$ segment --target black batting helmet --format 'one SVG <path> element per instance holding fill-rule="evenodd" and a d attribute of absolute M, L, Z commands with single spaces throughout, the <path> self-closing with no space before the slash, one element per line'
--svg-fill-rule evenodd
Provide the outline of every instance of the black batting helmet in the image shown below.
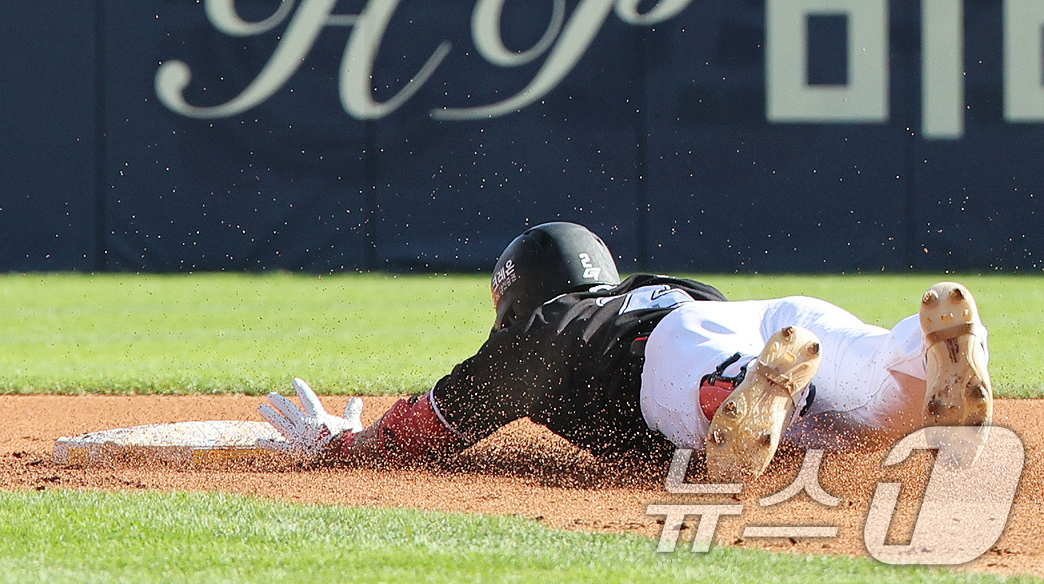
<path fill-rule="evenodd" d="M 585 290 L 597 285 L 615 285 L 621 282 L 615 262 L 606 244 L 595 234 L 583 226 L 567 222 L 550 222 L 531 228 L 513 240 L 500 256 L 493 273 L 491 287 L 497 315 L 494 331 L 510 326 L 516 320 L 529 314 L 543 303 L 563 293 Z"/>

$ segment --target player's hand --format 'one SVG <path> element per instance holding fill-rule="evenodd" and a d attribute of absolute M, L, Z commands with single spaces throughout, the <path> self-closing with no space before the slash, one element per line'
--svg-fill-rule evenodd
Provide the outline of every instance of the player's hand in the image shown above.
<path fill-rule="evenodd" d="M 335 416 L 326 412 L 318 397 L 306 382 L 299 378 L 295 378 L 292 383 L 296 393 L 301 402 L 303 409 L 285 397 L 275 392 L 267 394 L 270 404 L 259 405 L 259 414 L 284 436 L 285 440 L 259 439 L 259 446 L 266 449 L 287 454 L 304 461 L 315 461 L 331 441 L 346 432 L 357 433 L 363 429 L 361 418 L 363 403 L 360 398 L 352 398 L 345 407 L 344 417 Z"/>

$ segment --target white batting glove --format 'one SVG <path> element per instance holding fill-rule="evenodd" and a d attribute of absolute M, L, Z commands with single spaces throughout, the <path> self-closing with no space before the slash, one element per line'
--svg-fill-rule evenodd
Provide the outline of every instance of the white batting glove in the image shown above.
<path fill-rule="evenodd" d="M 351 398 L 345 408 L 343 418 L 327 413 L 316 394 L 304 380 L 295 377 L 293 384 L 295 391 L 303 406 L 303 410 L 285 397 L 275 392 L 267 394 L 270 404 L 259 405 L 259 414 L 284 436 L 285 440 L 260 439 L 257 445 L 266 449 L 287 454 L 297 459 L 309 462 L 315 461 L 332 440 L 345 432 L 358 433 L 364 428 L 361 419 L 363 403 L 360 398 Z"/>

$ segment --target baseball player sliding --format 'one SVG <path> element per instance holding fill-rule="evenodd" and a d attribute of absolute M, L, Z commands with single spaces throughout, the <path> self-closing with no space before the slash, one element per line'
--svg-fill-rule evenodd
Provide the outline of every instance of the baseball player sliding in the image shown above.
<path fill-rule="evenodd" d="M 962 284 L 936 283 L 920 300 L 919 314 L 903 319 L 890 330 L 867 324 L 835 305 L 808 296 L 731 302 L 709 284 L 664 276 L 636 275 L 622 281 L 605 243 L 583 226 L 551 222 L 526 231 L 508 246 L 495 267 L 492 284 L 498 319 L 489 338 L 475 355 L 461 363 L 423 395 L 398 401 L 368 429 L 361 424 L 362 400 L 351 399 L 342 418 L 327 413 L 304 380 L 293 380 L 302 408 L 275 392 L 259 411 L 286 439 L 261 444 L 311 463 L 351 462 L 405 464 L 452 456 L 515 420 L 526 417 L 596 455 L 627 452 L 653 453 L 681 447 L 705 451 L 709 479 L 733 483 L 763 474 L 783 440 L 805 447 L 841 449 L 873 437 L 899 437 L 923 426 L 987 426 L 991 421 L 993 396 L 987 368 L 987 336 L 971 294 Z"/>

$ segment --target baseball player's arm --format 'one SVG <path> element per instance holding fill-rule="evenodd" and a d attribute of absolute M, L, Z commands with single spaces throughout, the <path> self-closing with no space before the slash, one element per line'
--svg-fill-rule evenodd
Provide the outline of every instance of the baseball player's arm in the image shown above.
<path fill-rule="evenodd" d="M 286 440 L 261 439 L 258 444 L 264 448 L 289 455 L 302 461 L 311 462 L 318 458 L 338 435 L 359 433 L 364 429 L 361 420 L 362 400 L 358 398 L 351 399 L 345 409 L 343 418 L 328 414 L 316 394 L 304 380 L 295 377 L 293 386 L 302 406 L 298 406 L 288 399 L 277 393 L 268 394 L 269 404 L 262 404 L 259 408 L 260 415 L 274 427 Z"/>
<path fill-rule="evenodd" d="M 268 395 L 272 405 L 262 404 L 259 413 L 284 436 L 285 441 L 267 441 L 263 447 L 287 453 L 309 463 L 361 462 L 403 464 L 428 461 L 455 454 L 514 420 L 528 416 L 534 404 L 549 392 L 561 390 L 567 377 L 561 373 L 568 360 L 552 338 L 541 338 L 540 327 L 519 323 L 492 336 L 475 355 L 457 366 L 428 393 L 396 402 L 376 423 L 363 430 L 360 418 L 363 403 L 357 398 L 349 402 L 344 419 L 328 414 L 305 382 L 296 378 L 294 385 L 303 407 L 299 408 L 291 401 L 276 393 Z"/>
<path fill-rule="evenodd" d="M 399 400 L 375 423 L 366 429 L 361 422 L 362 398 L 354 398 L 346 405 L 344 417 L 334 416 L 326 412 L 313 390 L 302 379 L 295 379 L 293 385 L 302 407 L 277 393 L 269 393 L 269 404 L 261 404 L 259 413 L 283 436 L 284 440 L 260 440 L 258 446 L 288 455 L 306 464 L 332 464 L 348 462 L 379 463 L 404 463 L 428 461 L 460 450 L 469 445 L 440 418 L 431 401 L 430 394 Z"/>
<path fill-rule="evenodd" d="M 564 346 L 568 342 L 555 334 L 556 325 L 536 319 L 533 323 L 520 322 L 493 335 L 474 356 L 455 367 L 453 371 L 438 382 L 432 391 L 433 399 L 446 422 L 458 432 L 474 442 L 483 439 L 509 423 L 528 416 L 548 397 L 568 390 L 572 361 L 575 357 L 575 347 Z"/>

